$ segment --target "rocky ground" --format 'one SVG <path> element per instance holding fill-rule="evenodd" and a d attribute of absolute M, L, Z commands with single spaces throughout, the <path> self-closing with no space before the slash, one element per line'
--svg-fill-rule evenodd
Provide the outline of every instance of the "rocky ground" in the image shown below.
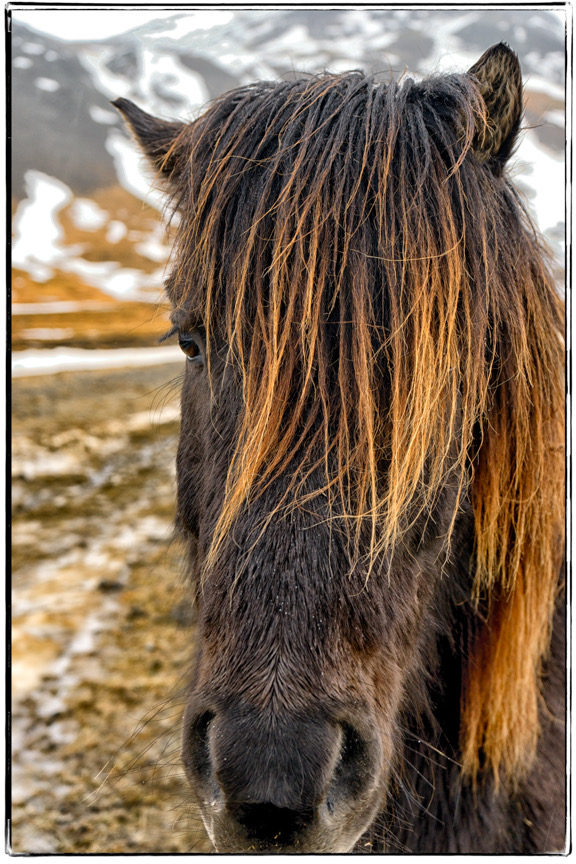
<path fill-rule="evenodd" d="M 171 540 L 174 505 L 174 457 L 178 428 L 178 365 L 146 369 L 63 373 L 15 380 L 13 391 L 13 507 L 12 782 L 11 849 L 17 853 L 170 853 L 208 850 L 207 841 L 189 805 L 179 757 L 179 727 L 187 672 L 194 641 L 193 611 L 187 599 L 178 546 Z"/>

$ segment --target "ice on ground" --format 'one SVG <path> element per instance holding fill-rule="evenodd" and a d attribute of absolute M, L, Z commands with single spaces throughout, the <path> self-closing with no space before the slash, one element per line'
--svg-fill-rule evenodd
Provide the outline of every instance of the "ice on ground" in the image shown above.
<path fill-rule="evenodd" d="M 157 348 L 115 349 L 85 349 L 61 348 L 37 350 L 31 349 L 12 353 L 12 377 L 20 377 L 47 374 L 64 371 L 105 369 L 157 365 L 182 361 L 182 354 L 178 346 L 166 346 Z"/>

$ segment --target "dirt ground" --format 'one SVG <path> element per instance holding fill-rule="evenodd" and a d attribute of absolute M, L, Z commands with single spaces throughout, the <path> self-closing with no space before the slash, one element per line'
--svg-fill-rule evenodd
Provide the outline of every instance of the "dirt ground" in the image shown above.
<path fill-rule="evenodd" d="M 13 388 L 12 659 L 12 798 L 9 842 L 14 853 L 179 853 L 211 850 L 197 816 L 192 812 L 180 761 L 180 720 L 195 635 L 193 615 L 182 574 L 181 550 L 172 538 L 175 493 L 174 458 L 178 431 L 178 365 L 143 369 L 62 373 L 14 380 Z"/>

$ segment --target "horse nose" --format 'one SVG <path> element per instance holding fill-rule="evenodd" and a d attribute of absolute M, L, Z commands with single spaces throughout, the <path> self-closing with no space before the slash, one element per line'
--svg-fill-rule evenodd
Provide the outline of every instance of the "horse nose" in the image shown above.
<path fill-rule="evenodd" d="M 189 779 L 209 819 L 219 821 L 219 836 L 233 836 L 237 845 L 240 837 L 246 841 L 246 848 L 297 848 L 309 828 L 313 830 L 337 817 L 339 806 L 357 797 L 376 764 L 369 743 L 348 723 L 323 717 L 281 716 L 252 708 L 191 713 L 186 717 L 183 755 Z"/>
<path fill-rule="evenodd" d="M 279 716 L 271 711 L 260 710 L 251 706 L 236 710 L 214 712 L 204 733 L 204 762 L 208 761 L 214 778 L 230 810 L 253 829 L 259 821 L 262 810 L 254 809 L 252 805 L 274 808 L 269 813 L 296 823 L 296 817 L 288 814 L 305 813 L 321 800 L 334 769 L 338 755 L 341 736 L 336 725 L 321 717 L 305 717 L 286 714 Z"/>

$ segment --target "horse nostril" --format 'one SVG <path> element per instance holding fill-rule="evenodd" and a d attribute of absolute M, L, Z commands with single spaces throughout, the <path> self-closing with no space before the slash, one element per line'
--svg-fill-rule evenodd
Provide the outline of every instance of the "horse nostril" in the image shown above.
<path fill-rule="evenodd" d="M 334 776 L 332 791 L 350 796 L 360 793 L 365 783 L 365 779 L 369 773 L 369 747 L 360 733 L 349 723 L 343 722 L 342 727 L 342 740 L 339 759 Z"/>
<path fill-rule="evenodd" d="M 209 733 L 210 725 L 215 715 L 212 711 L 204 711 L 196 716 L 192 721 L 187 724 L 187 730 L 184 745 L 184 760 L 187 767 L 193 771 L 196 777 L 205 780 L 210 776 L 212 768 L 209 743 Z"/>
<path fill-rule="evenodd" d="M 294 845 L 298 836 L 313 819 L 313 811 L 308 809 L 300 811 L 274 805 L 270 803 L 254 803 L 252 804 L 230 805 L 229 809 L 237 822 L 243 826 L 249 839 L 280 845 Z"/>

